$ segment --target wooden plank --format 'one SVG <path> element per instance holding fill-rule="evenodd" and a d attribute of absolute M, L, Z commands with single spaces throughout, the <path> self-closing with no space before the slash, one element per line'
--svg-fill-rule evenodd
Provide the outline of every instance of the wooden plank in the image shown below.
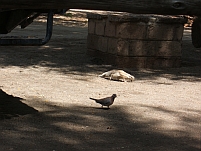
<path fill-rule="evenodd" d="M 139 14 L 151 14 L 172 15 L 201 15 L 201 0 L 114 0 L 61 0 L 10 0 L 0 0 L 1 6 L 0 4 L 0 9 L 65 9 L 90 9 L 99 10 L 118 11 L 134 13 Z"/>

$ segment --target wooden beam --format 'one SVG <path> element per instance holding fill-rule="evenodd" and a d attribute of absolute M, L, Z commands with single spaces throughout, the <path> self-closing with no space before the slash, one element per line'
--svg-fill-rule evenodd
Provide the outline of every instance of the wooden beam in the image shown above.
<path fill-rule="evenodd" d="M 172 15 L 195 15 L 200 16 L 201 14 L 201 0 L 14 0 L 0 0 L 0 9 L 87 9 L 98 10 L 117 11 L 134 13 L 139 14 L 151 14 Z"/>

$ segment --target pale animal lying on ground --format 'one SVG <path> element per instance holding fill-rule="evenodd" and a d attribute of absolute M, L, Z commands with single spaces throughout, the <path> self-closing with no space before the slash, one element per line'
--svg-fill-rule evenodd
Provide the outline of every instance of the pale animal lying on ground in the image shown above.
<path fill-rule="evenodd" d="M 135 78 L 135 77 L 129 74 L 122 70 L 113 70 L 106 72 L 98 76 L 100 77 L 112 80 L 116 80 L 126 82 L 132 82 Z"/>

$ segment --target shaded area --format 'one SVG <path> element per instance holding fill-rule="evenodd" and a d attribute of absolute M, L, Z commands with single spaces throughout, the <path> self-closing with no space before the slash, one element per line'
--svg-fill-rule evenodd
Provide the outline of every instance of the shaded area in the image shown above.
<path fill-rule="evenodd" d="M 52 40 L 46 45 L 38 47 L 32 47 L 34 46 L 28 47 L 1 47 L 0 56 L 0 66 L 4 68 L 5 67 L 12 67 L 12 66 L 24 68 L 32 67 L 35 68 L 42 67 L 46 67 L 50 70 L 57 71 L 66 74 L 70 73 L 77 74 L 85 75 L 85 73 L 89 73 L 94 71 L 99 70 L 96 64 L 93 64 L 93 58 L 89 57 L 86 53 L 87 49 L 86 42 L 87 44 L 87 27 L 67 27 L 64 25 L 55 25 L 54 28 Z M 25 35 L 34 34 L 40 37 L 44 37 L 45 24 L 40 22 L 36 22 L 23 31 L 19 29 L 15 29 L 11 35 L 20 35 L 27 34 Z M 105 65 L 102 66 L 105 67 Z M 98 67 L 101 68 L 101 66 Z"/>
<path fill-rule="evenodd" d="M 91 151 L 98 150 L 96 151 L 109 150 L 117 150 L 154 151 L 199 151 L 201 148 L 199 139 L 191 136 L 191 130 L 194 130 L 194 124 L 199 124 L 199 119 L 190 114 L 186 115 L 179 111 L 173 111 L 159 107 L 155 108 L 151 106 L 142 106 L 139 104 L 133 105 L 133 111 L 140 107 L 151 109 L 155 112 L 156 111 L 162 114 L 173 114 L 181 120 L 182 124 L 187 124 L 188 129 L 173 130 L 163 129 L 159 129 L 160 124 L 164 122 L 163 120 L 156 120 L 154 118 L 145 118 L 143 113 L 139 114 L 135 113 L 131 114 L 127 112 L 126 106 L 114 106 L 109 110 L 99 110 L 95 108 L 86 106 L 73 106 L 63 107 L 52 104 L 40 99 L 35 98 L 27 101 L 30 102 L 35 102 L 37 106 L 43 106 L 44 112 L 27 116 L 22 118 L 15 119 L 9 122 L 1 122 L 0 127 L 1 131 L 0 140 L 1 141 L 0 148 L 4 150 L 19 150 L 23 151 L 28 150 L 38 150 L 42 151 L 55 150 L 87 150 Z M 197 131 L 199 136 L 200 128 L 199 128 L 194 131 Z M 199 115 L 200 115 L 200 112 L 192 111 Z M 187 120 L 191 118 L 191 121 Z"/>
<path fill-rule="evenodd" d="M 0 88 L 0 120 L 5 119 L 9 119 L 13 117 L 17 117 L 21 115 L 33 114 L 34 113 L 38 112 L 38 111 L 31 107 L 27 105 L 22 102 L 21 103 L 22 98 L 11 96 L 13 95 L 9 95 L 2 90 Z"/>
<path fill-rule="evenodd" d="M 0 56 L 0 67 L 4 68 L 9 67 L 18 66 L 16 67 L 26 68 L 30 67 L 35 68 L 43 67 L 48 68 L 49 71 L 54 71 L 65 74 L 73 74 L 84 75 L 93 73 L 98 74 L 107 71 L 111 69 L 117 68 L 110 65 L 105 64 L 100 60 L 96 58 L 92 58 L 86 54 L 87 50 L 87 36 L 88 30 L 86 26 L 81 26 L 79 22 L 87 23 L 85 19 L 86 13 L 80 13 L 70 12 L 62 17 L 56 16 L 52 39 L 47 45 L 39 47 L 1 47 Z M 146 70 L 128 69 L 122 69 L 132 74 L 138 79 L 141 80 L 151 79 L 156 79 L 159 77 L 164 76 L 168 79 L 174 80 L 201 81 L 201 49 L 194 48 L 191 42 L 190 32 L 189 30 L 185 30 L 183 41 L 182 52 L 182 64 L 181 68 L 164 69 L 156 70 L 151 69 Z M 45 31 L 45 23 L 43 23 L 43 16 L 38 21 L 29 26 L 24 32 L 26 35 L 33 34 L 44 37 Z M 22 34 L 22 31 L 19 29 L 15 29 L 11 34 Z M 76 18 L 79 18 L 77 25 L 73 23 L 72 25 L 67 21 L 76 21 Z"/>

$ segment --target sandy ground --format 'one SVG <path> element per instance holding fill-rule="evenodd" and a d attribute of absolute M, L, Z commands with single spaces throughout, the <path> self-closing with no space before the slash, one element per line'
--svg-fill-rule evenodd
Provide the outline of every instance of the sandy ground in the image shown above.
<path fill-rule="evenodd" d="M 69 151 L 73 150 L 102 151 L 112 150 L 139 151 L 201 151 L 201 75 L 201 49 L 197 49 L 192 46 L 190 36 L 190 30 L 185 30 L 183 41 L 182 67 L 173 69 L 155 70 L 148 69 L 144 70 L 123 69 L 136 77 L 135 82 L 120 82 L 103 79 L 97 76 L 102 73 L 111 69 L 117 69 L 109 65 L 98 65 L 93 62 L 93 58 L 86 55 L 87 21 L 85 18 L 78 18 L 71 12 L 65 17 L 56 17 L 52 40 L 48 44 L 38 47 L 1 47 L 0 56 L 0 93 L 0 150 L 5 151 L 9 150 L 18 151 Z M 45 25 L 42 18 L 30 26 L 22 34 L 21 29 L 17 29 L 10 34 L 24 35 L 31 34 L 43 37 L 45 34 Z M 101 98 L 112 95 L 114 92 L 118 95 L 111 109 L 101 109 L 100 105 L 89 99 L 89 97 Z"/>

